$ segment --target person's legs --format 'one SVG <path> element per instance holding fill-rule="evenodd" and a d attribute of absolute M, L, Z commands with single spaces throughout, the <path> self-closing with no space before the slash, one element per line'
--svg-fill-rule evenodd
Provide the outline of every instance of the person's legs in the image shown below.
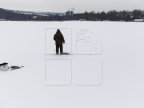
<path fill-rule="evenodd" d="M 60 45 L 60 53 L 63 54 L 63 45 Z"/>
<path fill-rule="evenodd" d="M 59 54 L 59 45 L 56 45 L 56 54 Z"/>

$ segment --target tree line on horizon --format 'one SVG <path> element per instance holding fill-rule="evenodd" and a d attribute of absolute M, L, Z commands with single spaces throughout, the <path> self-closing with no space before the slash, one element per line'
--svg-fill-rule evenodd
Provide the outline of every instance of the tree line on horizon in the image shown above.
<path fill-rule="evenodd" d="M 46 16 L 29 14 L 29 15 L 21 13 L 15 13 L 15 11 L 13 10 L 0 9 L 0 19 L 15 21 L 62 21 L 75 20 L 79 20 L 96 21 L 108 21 L 106 20 L 111 21 L 134 21 L 136 19 L 144 19 L 144 11 L 139 9 L 136 9 L 132 11 L 125 11 L 127 10 L 119 11 L 113 10 L 106 12 L 102 11 L 104 12 L 93 12 L 95 11 L 80 13 L 73 13 L 73 11 L 68 11 L 63 15 L 51 15 Z"/>
<path fill-rule="evenodd" d="M 125 10 L 121 11 L 111 10 L 112 11 L 104 12 L 105 11 L 101 12 L 97 12 L 91 11 L 93 12 L 87 12 L 73 15 L 80 19 L 90 20 L 105 21 L 103 20 L 116 21 L 132 21 L 136 19 L 144 19 L 144 11 L 140 10 L 127 11 Z"/>

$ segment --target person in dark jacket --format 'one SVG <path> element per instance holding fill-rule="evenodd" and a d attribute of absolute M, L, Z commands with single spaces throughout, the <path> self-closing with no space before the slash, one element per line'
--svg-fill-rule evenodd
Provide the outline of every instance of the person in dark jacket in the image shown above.
<path fill-rule="evenodd" d="M 59 48 L 60 50 L 60 54 L 63 54 L 63 45 L 65 42 L 63 35 L 59 29 L 58 29 L 56 33 L 57 34 L 55 34 L 53 39 L 55 40 L 56 50 L 56 54 L 59 54 Z"/>

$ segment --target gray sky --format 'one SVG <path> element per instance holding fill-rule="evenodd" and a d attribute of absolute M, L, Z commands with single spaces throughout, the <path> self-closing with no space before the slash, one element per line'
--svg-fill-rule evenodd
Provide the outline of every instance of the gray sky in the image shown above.
<path fill-rule="evenodd" d="M 41 11 L 58 12 L 65 12 L 67 10 L 71 8 L 75 8 L 75 12 L 83 12 L 87 10 L 88 11 L 93 11 L 93 10 L 97 12 L 100 11 L 116 10 L 127 10 L 140 9 L 144 10 L 144 0 L 0 0 L 0 8 L 13 9 L 19 10 L 34 11 Z"/>

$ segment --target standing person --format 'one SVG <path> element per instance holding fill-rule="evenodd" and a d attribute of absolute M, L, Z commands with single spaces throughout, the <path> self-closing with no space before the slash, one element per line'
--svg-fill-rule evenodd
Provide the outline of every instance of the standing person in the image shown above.
<path fill-rule="evenodd" d="M 56 48 L 56 54 L 59 54 L 59 48 L 60 50 L 60 54 L 63 54 L 63 45 L 65 42 L 63 35 L 59 29 L 58 29 L 56 33 L 57 34 L 55 34 L 53 39 L 55 40 Z"/>

